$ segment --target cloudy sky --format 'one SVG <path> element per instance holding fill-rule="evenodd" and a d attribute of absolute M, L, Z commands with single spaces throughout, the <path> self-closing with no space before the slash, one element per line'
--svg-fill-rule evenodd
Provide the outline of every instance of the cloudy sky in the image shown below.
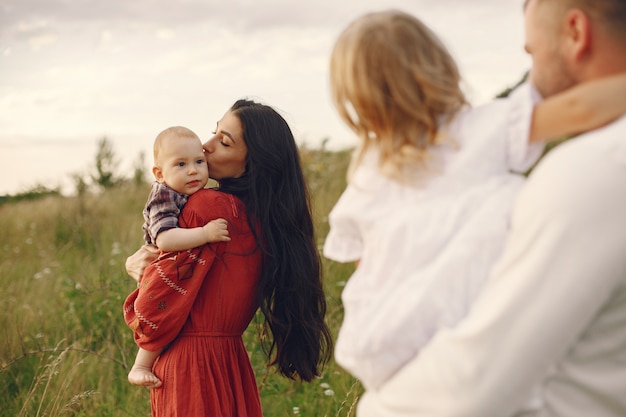
<path fill-rule="evenodd" d="M 160 130 L 172 125 L 185 125 L 206 139 L 223 113 L 239 97 L 250 97 L 274 106 L 288 120 L 299 142 L 315 147 L 328 137 L 328 147 L 338 149 L 354 145 L 355 140 L 336 115 L 329 96 L 327 70 L 330 51 L 337 35 L 352 19 L 368 11 L 395 7 L 412 13 L 424 20 L 444 41 L 458 61 L 465 79 L 465 88 L 473 104 L 483 103 L 507 86 L 514 84 L 531 64 L 523 49 L 522 1 L 484 0 L 317 0 L 309 2 L 283 0 L 0 0 L 0 194 L 20 192 L 40 183 L 51 187 L 69 183 L 69 174 L 89 172 L 99 138 L 108 137 L 121 159 L 121 169 L 128 171 L 142 150 L 150 164 L 152 140 Z"/>

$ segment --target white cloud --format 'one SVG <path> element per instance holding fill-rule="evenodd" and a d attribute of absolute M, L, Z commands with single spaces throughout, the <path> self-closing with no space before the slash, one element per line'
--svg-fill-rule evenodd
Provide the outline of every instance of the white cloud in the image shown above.
<path fill-rule="evenodd" d="M 468 81 L 472 100 L 483 101 L 517 80 L 529 65 L 522 51 L 522 6 L 496 0 L 438 0 L 363 0 L 358 3 L 323 0 L 306 3 L 283 0 L 236 0 L 227 2 L 212 0 L 133 0 L 6 0 L 0 20 L 0 146 L 12 137 L 47 138 L 70 137 L 93 141 L 105 134 L 113 139 L 124 138 L 124 148 L 132 160 L 137 155 L 130 149 L 148 149 L 154 135 L 165 126 L 176 124 L 188 125 L 202 136 L 208 135 L 217 120 L 235 99 L 245 96 L 258 99 L 276 107 L 289 121 L 298 137 L 314 146 L 325 138 L 331 138 L 330 147 L 350 146 L 356 140 L 338 118 L 329 97 L 327 81 L 328 58 L 335 38 L 350 20 L 366 11 L 394 7 L 415 13 L 437 32 L 450 48 Z M 17 158 L 2 150 L 0 158 L 0 195 L 11 185 L 11 176 L 5 173 L 6 158 Z M 43 161 L 51 165 L 64 166 L 52 161 Z M 48 174 L 59 167 L 49 167 Z"/>
<path fill-rule="evenodd" d="M 113 41 L 113 34 L 111 30 L 107 29 L 104 30 L 100 32 L 100 42 L 102 45 L 109 44 Z"/>
<path fill-rule="evenodd" d="M 44 35 L 34 36 L 29 39 L 29 43 L 33 51 L 38 51 L 45 46 L 52 44 L 58 40 L 58 36 L 51 34 L 42 34 Z"/>
<path fill-rule="evenodd" d="M 167 40 L 171 39 L 175 37 L 175 31 L 171 29 L 167 28 L 161 28 L 156 31 L 156 37 L 160 39 Z"/>
<path fill-rule="evenodd" d="M 38 20 L 24 21 L 19 21 L 16 26 L 16 30 L 21 33 L 29 33 L 44 30 L 49 27 L 49 22 L 43 18 Z"/>

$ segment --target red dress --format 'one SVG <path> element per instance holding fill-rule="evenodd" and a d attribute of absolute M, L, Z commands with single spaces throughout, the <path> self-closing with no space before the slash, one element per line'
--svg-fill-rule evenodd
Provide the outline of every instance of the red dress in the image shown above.
<path fill-rule="evenodd" d="M 187 251 L 163 254 L 146 269 L 139 288 L 126 299 L 124 310 L 126 322 L 135 333 L 135 340 L 140 347 L 150 351 L 166 348 L 152 369 L 163 383 L 162 387 L 151 390 L 152 415 L 156 417 L 261 417 L 262 413 L 256 380 L 241 336 L 252 319 L 258 307 L 256 292 L 260 269 L 261 255 L 247 222 L 243 203 L 231 195 L 212 190 L 201 190 L 191 196 L 179 218 L 180 227 L 197 227 L 219 217 L 227 219 L 231 241 L 209 244 Z"/>

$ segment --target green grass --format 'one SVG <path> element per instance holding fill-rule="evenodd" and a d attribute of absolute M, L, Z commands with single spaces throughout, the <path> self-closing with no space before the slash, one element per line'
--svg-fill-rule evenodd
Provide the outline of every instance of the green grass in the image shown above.
<path fill-rule="evenodd" d="M 135 284 L 124 272 L 124 259 L 142 243 L 141 212 L 149 187 L 126 186 L 107 190 L 100 194 L 77 197 L 47 196 L 41 199 L 12 202 L 0 205 L 0 299 L 3 307 L 0 322 L 0 416 L 146 416 L 150 415 L 148 390 L 129 385 L 126 376 L 137 349 L 122 316 L 122 303 Z M 258 380 L 265 415 L 274 417 L 287 416 L 354 416 L 354 406 L 362 390 L 358 382 L 331 361 L 320 378 L 312 383 L 299 383 L 287 380 L 266 367 L 256 336 L 256 326 L 254 322 L 244 336 Z M 345 186 L 348 153 L 303 149 L 302 156 L 312 194 L 316 226 L 320 247 L 328 230 L 327 215 Z M 335 336 L 342 319 L 341 291 L 352 270 L 352 266 L 323 261 L 328 307 L 327 320 Z"/>

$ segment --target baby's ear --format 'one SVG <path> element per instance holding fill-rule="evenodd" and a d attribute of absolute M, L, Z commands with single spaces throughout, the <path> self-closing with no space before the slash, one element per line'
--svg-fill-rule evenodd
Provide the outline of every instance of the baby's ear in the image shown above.
<path fill-rule="evenodd" d="M 160 183 L 164 183 L 163 173 L 162 172 L 161 168 L 157 166 L 153 166 L 152 171 L 153 174 L 156 180 Z"/>

